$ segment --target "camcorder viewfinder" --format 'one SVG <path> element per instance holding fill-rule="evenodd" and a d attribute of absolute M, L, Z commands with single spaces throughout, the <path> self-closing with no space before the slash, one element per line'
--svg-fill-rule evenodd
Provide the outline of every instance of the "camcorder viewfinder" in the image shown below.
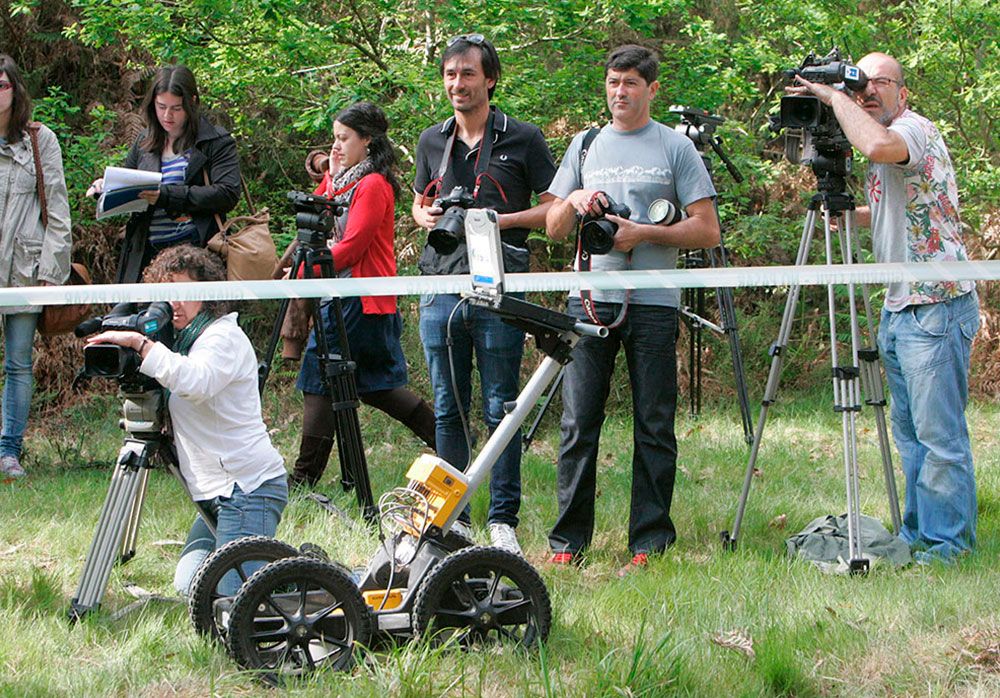
<path fill-rule="evenodd" d="M 449 255 L 455 252 L 460 244 L 465 240 L 465 225 L 466 213 L 475 203 L 473 196 L 462 186 L 456 186 L 447 197 L 439 198 L 433 201 L 434 206 L 443 209 L 443 214 L 433 229 L 429 232 L 428 243 L 438 254 Z"/>
<path fill-rule="evenodd" d="M 75 332 L 78 336 L 86 336 L 98 331 L 117 330 L 136 331 L 154 340 L 169 343 L 173 339 L 171 322 L 173 313 L 169 303 L 160 301 L 151 303 L 143 310 L 134 313 L 135 304 L 120 304 L 108 315 L 88 320 L 78 326 Z M 84 375 L 90 377 L 115 378 L 125 382 L 137 379 L 142 359 L 136 350 L 110 343 L 100 343 L 84 346 Z"/>

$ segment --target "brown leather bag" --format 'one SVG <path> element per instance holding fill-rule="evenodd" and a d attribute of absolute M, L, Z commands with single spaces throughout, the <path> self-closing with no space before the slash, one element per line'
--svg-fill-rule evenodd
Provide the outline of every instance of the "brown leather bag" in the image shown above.
<path fill-rule="evenodd" d="M 44 336 L 53 336 L 70 332 L 81 322 L 91 316 L 91 304 L 44 305 L 37 324 L 37 331 Z M 41 220 L 43 227 L 48 228 L 48 215 L 43 172 L 38 141 L 38 130 L 41 125 L 37 122 L 31 122 L 28 126 L 36 172 L 36 187 L 41 209 Z M 84 265 L 79 263 L 72 263 L 68 284 L 73 285 L 91 284 L 90 274 Z"/>
<path fill-rule="evenodd" d="M 251 214 L 232 218 L 223 223 L 220 216 L 215 216 L 219 230 L 207 243 L 208 249 L 220 255 L 226 263 L 228 280 L 266 280 L 272 278 L 272 271 L 277 260 L 277 252 L 269 230 L 269 213 L 267 207 L 255 212 L 246 183 L 241 176 L 241 182 Z M 204 175 L 206 185 L 211 184 L 206 171 Z"/>

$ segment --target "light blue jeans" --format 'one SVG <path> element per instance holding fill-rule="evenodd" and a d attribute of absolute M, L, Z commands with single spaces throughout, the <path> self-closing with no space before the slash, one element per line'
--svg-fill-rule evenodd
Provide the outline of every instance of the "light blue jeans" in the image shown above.
<path fill-rule="evenodd" d="M 33 389 L 32 362 L 33 341 L 39 314 L 35 313 L 4 314 L 3 321 L 4 345 L 4 368 L 5 380 L 2 399 L 2 434 L 0 434 L 0 456 L 10 456 L 21 457 L 23 438 L 27 423 Z"/>
<path fill-rule="evenodd" d="M 524 341 L 524 332 L 502 321 L 497 314 L 467 303 L 455 314 L 451 324 L 452 350 L 458 394 L 457 399 L 453 386 L 447 346 L 448 320 L 460 297 L 455 293 L 421 296 L 419 328 L 433 388 L 436 419 L 436 449 L 439 456 L 460 470 L 464 470 L 468 462 L 469 452 L 459 413 L 459 403 L 469 419 L 472 384 L 473 354 L 479 371 L 484 420 L 491 434 L 505 416 L 503 404 L 517 398 Z M 488 522 L 504 523 L 516 527 L 521 499 L 521 440 L 518 432 L 496 462 L 491 471 Z M 463 520 L 469 519 L 467 510 L 462 515 Z"/>
<path fill-rule="evenodd" d="M 975 547 L 977 507 L 974 469 L 965 412 L 968 395 L 968 374 L 971 343 L 979 327 L 979 307 L 977 293 L 973 292 L 942 303 L 913 306 L 894 312 L 883 309 L 878 334 L 879 350 L 884 361 L 891 397 L 891 419 L 894 438 L 901 457 L 906 482 L 905 505 L 901 537 L 915 549 L 946 559 Z"/>
<path fill-rule="evenodd" d="M 273 537 L 288 499 L 287 476 L 282 476 L 264 482 L 249 494 L 245 493 L 235 484 L 231 497 L 216 497 L 208 502 L 208 507 L 217 517 L 215 537 L 201 516 L 197 517 L 190 531 L 175 572 L 174 587 L 180 594 L 187 595 L 192 579 L 204 560 L 215 550 L 232 541 L 246 536 L 261 535 Z M 217 586 L 219 593 L 226 596 L 235 595 L 242 583 L 236 572 L 229 572 Z M 248 575 L 257 570 L 249 565 L 245 570 Z"/>

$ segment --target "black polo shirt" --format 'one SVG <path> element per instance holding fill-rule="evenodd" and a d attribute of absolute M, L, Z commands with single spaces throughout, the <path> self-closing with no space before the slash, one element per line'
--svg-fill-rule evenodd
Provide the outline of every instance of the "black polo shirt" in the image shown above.
<path fill-rule="evenodd" d="M 486 176 L 482 176 L 476 203 L 478 207 L 493 209 L 499 213 L 511 213 L 530 209 L 532 192 L 540 194 L 547 190 L 556 171 L 556 164 L 539 127 L 510 117 L 495 107 L 491 107 L 494 112 L 493 145 Z M 453 117 L 423 131 L 417 147 L 415 193 L 421 196 L 430 182 L 436 179 L 447 142 L 456 124 Z M 440 186 L 431 187 L 428 197 L 448 196 L 455 186 L 462 185 L 471 193 L 474 188 L 476 159 L 479 153 L 479 144 L 470 149 L 461 139 L 455 138 L 450 160 Z M 426 243 L 419 262 L 420 272 L 427 275 L 462 274 L 469 272 L 465 244 L 460 245 L 451 255 L 440 255 Z M 506 271 L 515 272 L 529 271 L 526 247 L 529 228 L 512 228 L 501 231 L 503 242 L 525 250 L 524 254 L 510 254 L 506 247 L 504 253 Z M 507 202 L 500 193 L 501 186 Z"/>

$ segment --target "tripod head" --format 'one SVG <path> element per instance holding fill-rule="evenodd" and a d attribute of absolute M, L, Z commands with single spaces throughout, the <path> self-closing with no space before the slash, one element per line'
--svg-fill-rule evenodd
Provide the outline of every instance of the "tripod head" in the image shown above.
<path fill-rule="evenodd" d="M 325 248 L 327 242 L 331 237 L 336 221 L 348 207 L 348 202 L 338 199 L 329 199 L 325 197 L 296 191 L 289 191 L 286 196 L 292 201 L 296 216 L 297 238 L 299 242 L 313 249 Z"/>
<path fill-rule="evenodd" d="M 122 400 L 122 417 L 119 423 L 120 428 L 133 437 L 144 439 L 156 438 L 160 436 L 164 423 L 163 418 L 165 402 L 165 394 L 162 388 L 154 382 L 153 384 L 143 384 L 127 386 L 123 385 L 119 391 L 119 396 Z"/>
<path fill-rule="evenodd" d="M 715 135 L 716 128 L 725 121 L 724 117 L 711 114 L 707 111 L 687 106 L 674 105 L 669 108 L 669 113 L 678 115 L 682 121 L 674 129 L 691 140 L 701 155 L 704 163 L 711 176 L 712 169 L 706 154 L 709 147 L 721 159 L 734 182 L 741 183 L 743 178 L 722 147 L 722 138 Z"/>

